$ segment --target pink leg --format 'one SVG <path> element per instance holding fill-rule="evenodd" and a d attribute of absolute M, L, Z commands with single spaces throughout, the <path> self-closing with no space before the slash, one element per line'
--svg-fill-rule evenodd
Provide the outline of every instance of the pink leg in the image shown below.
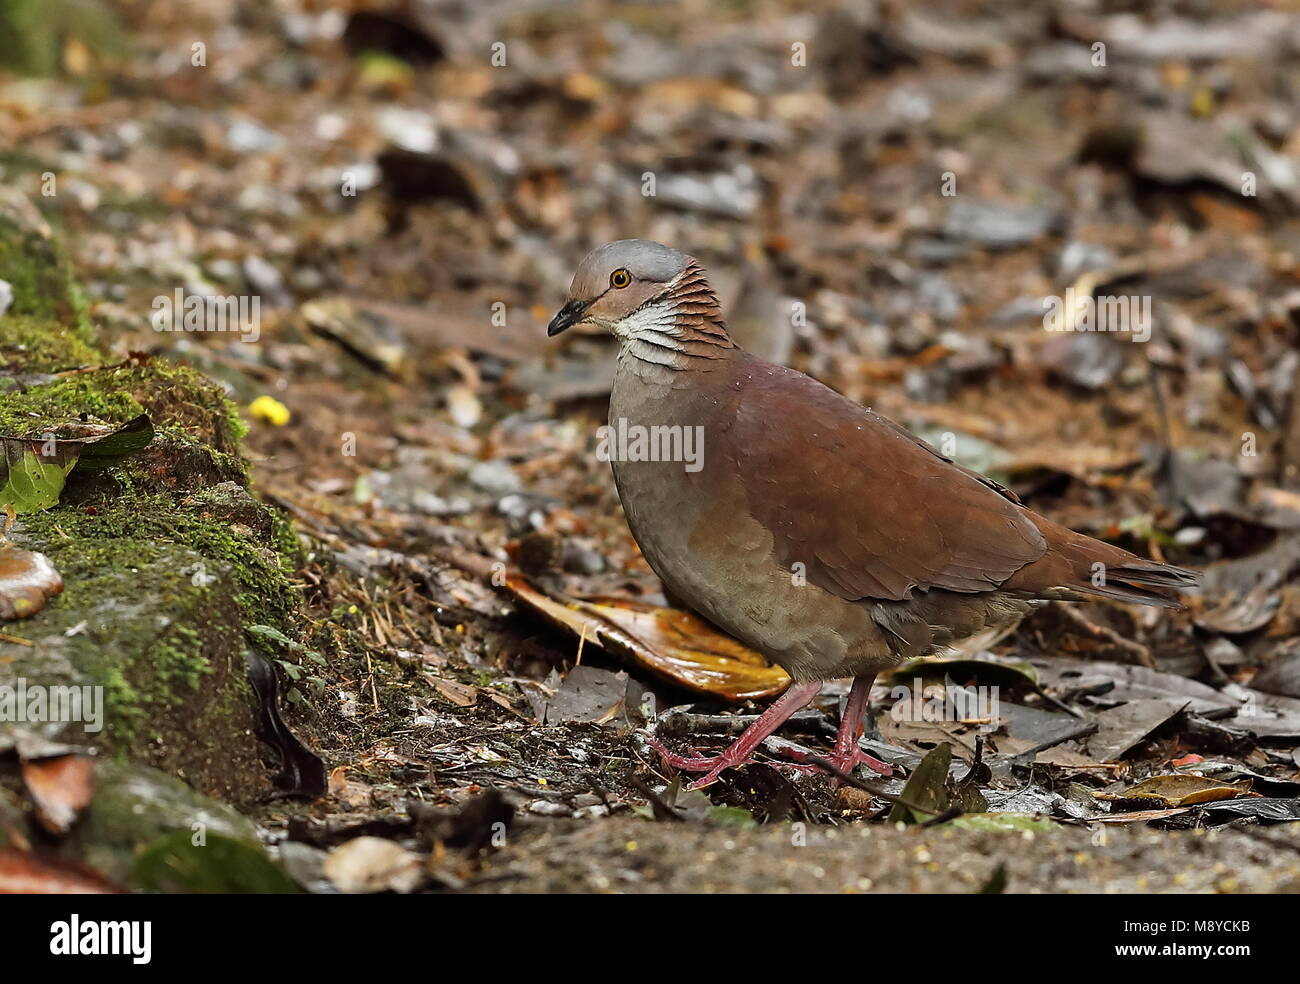
<path fill-rule="evenodd" d="M 829 759 L 842 773 L 851 774 L 859 763 L 884 776 L 892 775 L 892 767 L 859 749 L 859 742 L 865 730 L 865 713 L 868 705 L 870 692 L 876 673 L 855 677 L 846 705 L 837 737 L 835 754 Z"/>
<path fill-rule="evenodd" d="M 774 736 L 765 743 L 768 750 L 800 765 L 785 765 L 780 767 L 810 771 L 826 771 L 810 761 L 820 758 L 828 762 L 841 772 L 850 775 L 860 763 L 882 775 L 892 775 L 892 767 L 862 751 L 858 745 L 864 730 L 865 712 L 874 675 L 857 678 L 851 690 L 841 722 L 834 753 L 828 756 L 822 756 L 804 747 Z"/>
<path fill-rule="evenodd" d="M 707 772 L 705 776 L 690 787 L 694 789 L 713 784 L 724 770 L 743 765 L 762 741 L 774 732 L 796 711 L 808 704 L 821 689 L 821 682 L 794 683 L 742 733 L 739 738 L 719 755 L 714 757 L 700 756 L 687 757 L 675 755 L 653 737 L 647 741 L 667 763 L 681 770 Z"/>

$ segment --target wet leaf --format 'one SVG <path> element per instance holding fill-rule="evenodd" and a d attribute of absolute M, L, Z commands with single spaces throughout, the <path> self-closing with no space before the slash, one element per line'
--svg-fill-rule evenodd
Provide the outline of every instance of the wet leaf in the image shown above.
<path fill-rule="evenodd" d="M 1128 800 L 1149 801 L 1168 808 L 1187 806 L 1214 801 L 1260 795 L 1250 791 L 1251 780 L 1234 783 L 1221 782 L 1191 774 L 1165 774 L 1151 777 L 1136 785 L 1117 793 L 1097 792 L 1093 794 L 1096 799 L 1112 801 L 1124 801 Z"/>
<path fill-rule="evenodd" d="M 89 755 L 71 754 L 21 761 L 22 778 L 35 806 L 37 819 L 48 832 L 57 836 L 65 835 L 93 799 L 94 789 L 94 761 Z"/>
<path fill-rule="evenodd" d="M 599 598 L 558 600 L 538 591 L 522 578 L 511 574 L 505 585 L 522 603 L 579 636 L 611 653 L 624 657 L 687 689 L 736 701 L 777 695 L 786 689 L 790 680 L 784 670 L 767 664 L 762 656 L 713 628 L 702 619 L 681 610 L 661 608 L 629 599 Z"/>
<path fill-rule="evenodd" d="M 47 600 L 61 593 L 63 589 L 62 577 L 52 563 L 44 554 L 0 544 L 0 619 L 11 620 L 29 617 L 43 609 Z"/>

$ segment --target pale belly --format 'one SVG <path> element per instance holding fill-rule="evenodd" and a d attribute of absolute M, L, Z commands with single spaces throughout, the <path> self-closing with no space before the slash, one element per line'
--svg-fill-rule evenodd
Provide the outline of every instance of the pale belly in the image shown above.
<path fill-rule="evenodd" d="M 896 662 L 866 604 L 847 601 L 805 581 L 798 571 L 786 570 L 775 561 L 772 535 L 749 515 L 741 486 L 723 450 L 711 446 L 708 429 L 703 429 L 703 456 L 697 461 L 612 459 L 615 480 L 629 526 L 648 563 L 674 595 L 724 630 L 771 659 L 800 680 L 825 679 L 874 671 Z M 627 381 L 616 379 L 610 406 L 610 428 L 694 427 L 700 417 L 678 391 L 668 392 L 663 400 L 628 399 Z M 636 451 L 634 444 L 610 450 Z"/>

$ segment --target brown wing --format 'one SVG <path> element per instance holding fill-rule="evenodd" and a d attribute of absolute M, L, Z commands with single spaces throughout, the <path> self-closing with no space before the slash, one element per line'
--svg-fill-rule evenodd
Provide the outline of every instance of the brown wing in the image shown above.
<path fill-rule="evenodd" d="M 752 515 L 774 533 L 776 558 L 787 570 L 802 562 L 808 581 L 846 599 L 905 600 L 917 589 L 941 588 L 959 592 L 992 591 L 1021 567 L 1040 558 L 1047 548 L 1042 533 L 997 484 L 952 463 L 892 421 L 865 409 L 801 373 L 755 359 L 738 374 L 730 425 L 723 437 L 723 449 L 735 460 Z"/>

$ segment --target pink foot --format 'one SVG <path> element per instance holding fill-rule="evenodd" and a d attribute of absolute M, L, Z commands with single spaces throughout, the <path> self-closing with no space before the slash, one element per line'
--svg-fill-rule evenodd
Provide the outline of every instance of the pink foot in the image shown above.
<path fill-rule="evenodd" d="M 729 754 L 730 748 L 717 756 L 705 756 L 697 752 L 689 756 L 675 754 L 656 738 L 647 736 L 647 744 L 656 751 L 667 764 L 681 771 L 692 772 L 706 772 L 705 776 L 689 785 L 688 790 L 701 789 L 716 782 L 724 770 L 748 764 L 748 756 L 741 758 Z M 809 760 L 818 756 L 799 745 L 776 738 L 768 738 L 769 750 L 792 761 L 781 763 L 770 763 L 775 769 L 802 774 L 813 774 L 827 771 Z M 847 754 L 838 751 L 824 759 L 844 774 L 850 774 L 861 763 L 884 777 L 893 774 L 891 766 L 858 749 L 853 749 Z"/>
<path fill-rule="evenodd" d="M 739 760 L 726 752 L 716 756 L 706 756 L 699 754 L 684 756 L 674 753 L 655 737 L 646 737 L 647 744 L 656 751 L 667 764 L 681 771 L 690 772 L 706 772 L 704 777 L 690 784 L 687 788 L 692 790 L 702 788 L 716 782 L 724 770 L 744 764 L 748 757 Z"/>
<path fill-rule="evenodd" d="M 858 765 L 864 765 L 882 776 L 892 776 L 892 766 L 855 747 L 845 748 L 838 744 L 835 752 L 829 755 L 822 756 L 798 744 L 775 738 L 769 738 L 767 744 L 768 750 L 799 763 L 807 763 L 802 767 L 817 771 L 826 771 L 810 762 L 815 758 L 823 759 L 841 772 L 851 774 Z"/>
<path fill-rule="evenodd" d="M 838 753 L 826 760 L 842 772 L 851 775 L 857 765 L 863 765 L 883 777 L 890 777 L 893 773 L 892 766 L 888 763 L 882 761 L 859 749 L 854 749 L 847 755 L 842 755 Z"/>

